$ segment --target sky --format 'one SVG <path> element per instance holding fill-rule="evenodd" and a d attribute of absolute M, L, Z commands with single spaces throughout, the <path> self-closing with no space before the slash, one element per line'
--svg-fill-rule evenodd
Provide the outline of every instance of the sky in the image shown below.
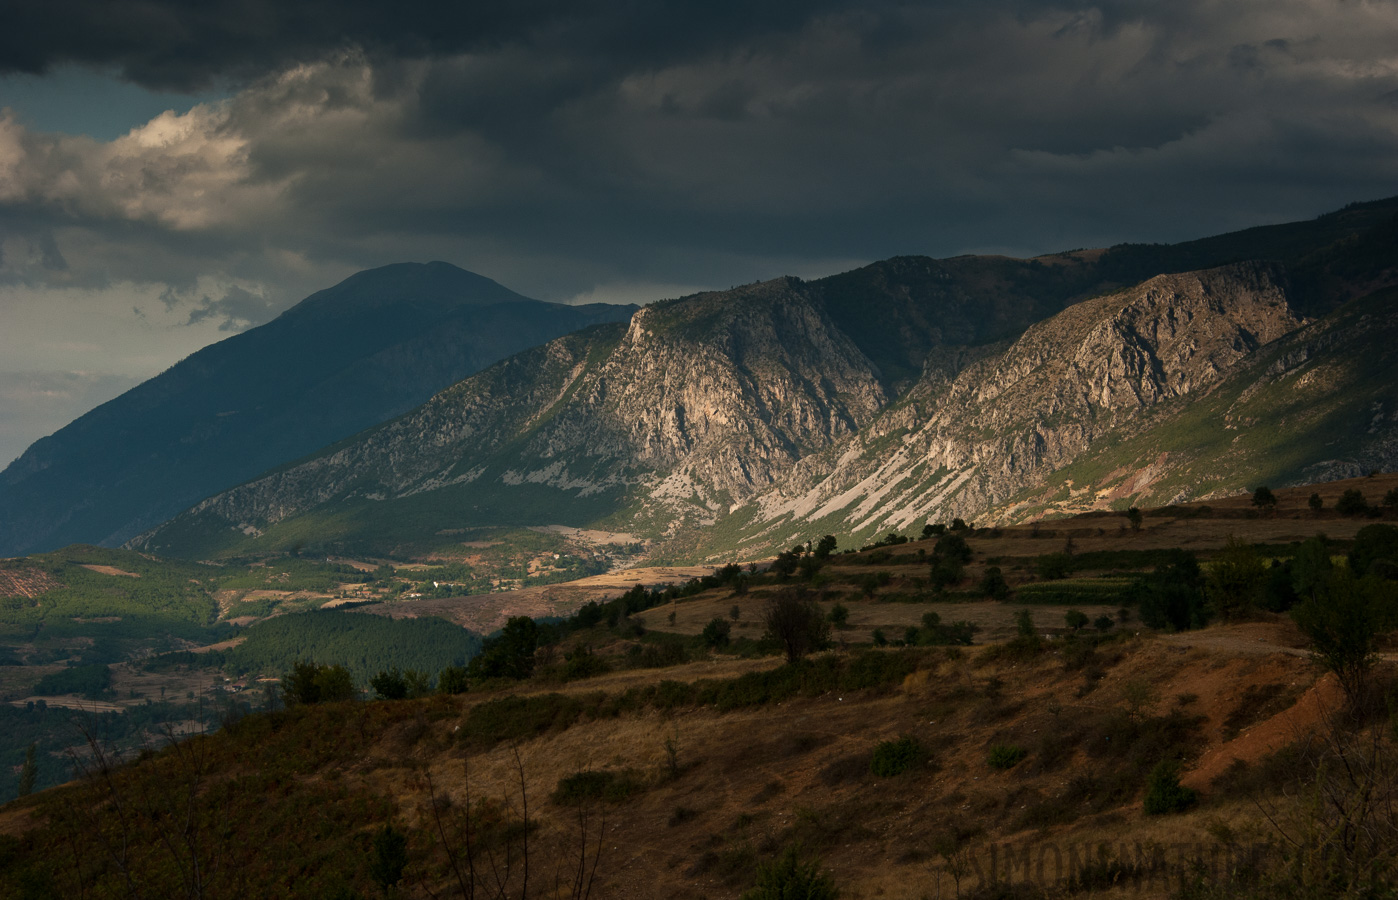
<path fill-rule="evenodd" d="M 1351 202 L 1398 195 L 1398 0 L 985 0 L 958 2 L 520 0 L 455 4 L 353 0 L 6 0 L 0 25 L 0 466 L 73 418 L 210 343 L 266 321 L 310 293 L 365 268 L 401 261 L 447 260 L 540 300 L 642 302 L 784 275 L 818 277 L 898 254 L 1039 253 L 1132 241 L 1166 242 L 1317 215 Z"/>

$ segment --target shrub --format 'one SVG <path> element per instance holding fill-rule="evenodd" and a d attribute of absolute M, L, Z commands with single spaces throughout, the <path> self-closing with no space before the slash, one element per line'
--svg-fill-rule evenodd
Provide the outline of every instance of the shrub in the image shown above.
<path fill-rule="evenodd" d="M 318 665 L 311 662 L 298 662 L 293 665 L 293 670 L 282 677 L 281 684 L 284 700 L 290 705 L 335 702 L 352 699 L 355 695 L 353 679 L 348 670 L 342 665 Z"/>
<path fill-rule="evenodd" d="M 1262 561 L 1253 547 L 1229 535 L 1224 550 L 1215 561 L 1207 576 L 1206 591 L 1215 611 L 1225 619 L 1230 620 L 1247 617 L 1262 601 L 1267 581 L 1267 573 Z"/>
<path fill-rule="evenodd" d="M 1286 612 L 1300 601 L 1294 587 L 1290 563 L 1274 559 L 1271 566 L 1267 571 L 1267 577 L 1262 593 L 1262 607 L 1272 612 Z"/>
<path fill-rule="evenodd" d="M 707 647 L 716 649 L 727 646 L 730 642 L 731 622 L 721 617 L 715 617 L 708 622 L 702 632 L 702 639 Z"/>
<path fill-rule="evenodd" d="M 882 647 L 888 645 L 888 640 L 882 628 L 874 628 L 871 635 L 874 646 Z"/>
<path fill-rule="evenodd" d="M 1163 815 L 1184 811 L 1196 803 L 1198 799 L 1198 793 L 1190 788 L 1182 786 L 1179 781 L 1179 764 L 1172 760 L 1162 760 L 1151 772 L 1147 780 L 1146 795 L 1144 801 L 1144 812 L 1148 815 Z"/>
<path fill-rule="evenodd" d="M 1040 578 L 1047 580 L 1058 580 L 1066 577 L 1071 570 L 1072 562 L 1071 556 L 1066 553 L 1058 552 L 1039 556 L 1036 561 L 1036 570 Z"/>
<path fill-rule="evenodd" d="M 831 609 L 828 615 L 829 620 L 836 628 L 844 628 L 848 625 L 849 609 L 842 604 L 836 603 Z"/>
<path fill-rule="evenodd" d="M 1369 508 L 1361 491 L 1353 488 L 1345 490 L 1337 501 L 1334 509 L 1342 515 L 1349 516 L 1363 515 Z"/>
<path fill-rule="evenodd" d="M 584 644 L 575 647 L 565 655 L 565 663 L 563 669 L 563 676 L 565 680 L 577 680 L 587 678 L 606 673 L 611 670 L 611 666 L 605 658 L 594 653 L 590 646 Z"/>
<path fill-rule="evenodd" d="M 391 670 L 382 670 L 370 680 L 370 686 L 375 692 L 380 700 L 400 700 L 407 697 L 407 686 L 400 671 L 396 668 Z"/>
<path fill-rule="evenodd" d="M 467 692 L 469 688 L 469 682 L 466 666 L 450 666 L 441 670 L 438 679 L 437 692 L 443 694 L 459 694 Z"/>
<path fill-rule="evenodd" d="M 401 881 L 403 872 L 408 860 L 407 853 L 407 836 L 390 825 L 386 824 L 376 835 L 373 843 L 374 856 L 369 865 L 371 878 L 380 889 L 386 893 Z"/>
<path fill-rule="evenodd" d="M 609 770 L 585 770 L 566 776 L 560 780 L 551 798 L 556 804 L 577 806 L 596 801 L 619 802 L 641 789 L 639 783 L 627 773 L 620 773 Z"/>
<path fill-rule="evenodd" d="M 934 588 L 941 590 L 959 583 L 964 576 L 964 567 L 960 560 L 953 557 L 941 556 L 934 556 L 929 573 L 929 578 Z"/>
<path fill-rule="evenodd" d="M 1334 672 L 1351 704 L 1359 704 L 1366 698 L 1379 636 L 1391 628 L 1394 620 L 1391 599 L 1382 588 L 1383 583 L 1370 578 L 1358 579 L 1345 567 L 1334 571 L 1319 584 L 1312 595 L 1291 610 L 1293 620 L 1310 641 L 1315 658 L 1327 669 Z"/>
<path fill-rule="evenodd" d="M 1078 631 L 1085 627 L 1089 624 L 1089 619 L 1087 615 L 1079 610 L 1075 609 L 1070 609 L 1065 614 L 1065 624 L 1074 631 Z"/>
<path fill-rule="evenodd" d="M 897 740 L 881 742 L 876 746 L 870 761 L 870 772 L 877 777 L 892 777 L 904 773 L 925 759 L 926 751 L 914 737 L 906 735 Z"/>
<path fill-rule="evenodd" d="M 939 538 L 934 546 L 933 554 L 937 556 L 956 560 L 964 564 L 970 561 L 972 557 L 972 551 L 962 534 L 945 534 Z"/>
<path fill-rule="evenodd" d="M 741 895 L 741 900 L 835 900 L 840 894 L 827 874 L 820 872 L 816 862 L 802 863 L 798 849 L 793 846 L 786 849 L 779 858 L 768 864 L 759 865 L 756 885 Z"/>
<path fill-rule="evenodd" d="M 1376 563 L 1388 562 L 1398 564 L 1398 526 L 1388 525 L 1370 525 L 1361 529 L 1356 535 L 1348 559 L 1350 567 L 1356 575 L 1365 576 Z"/>
<path fill-rule="evenodd" d="M 987 761 L 992 768 L 999 770 L 1007 770 L 1014 767 L 1026 757 L 1027 751 L 1022 747 L 1015 745 L 995 745 L 990 748 Z"/>
<path fill-rule="evenodd" d="M 1115 623 L 1111 616 L 1104 614 L 1093 621 L 1094 626 L 1098 631 L 1103 632 L 1111 630 Z"/>
<path fill-rule="evenodd" d="M 1009 597 L 1010 589 L 1001 569 L 997 565 L 987 568 L 978 586 L 979 592 L 984 596 L 999 601 L 1003 601 Z"/>
<path fill-rule="evenodd" d="M 1208 623 L 1209 616 L 1204 590 L 1204 578 L 1194 554 L 1180 549 L 1170 553 L 1171 562 L 1156 568 L 1154 572 L 1142 581 L 1138 589 L 1141 620 L 1153 628 L 1180 631 L 1201 627 Z"/>
<path fill-rule="evenodd" d="M 474 677 L 524 679 L 532 674 L 538 639 L 538 628 L 536 623 L 526 615 L 510 618 L 499 635 L 488 639 L 485 643 L 480 654 L 471 660 L 469 667 L 470 674 Z"/>

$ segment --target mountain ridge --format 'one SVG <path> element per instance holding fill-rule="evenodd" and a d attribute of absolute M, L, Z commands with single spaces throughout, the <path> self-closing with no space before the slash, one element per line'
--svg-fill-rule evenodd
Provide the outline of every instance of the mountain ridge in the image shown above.
<path fill-rule="evenodd" d="M 438 534 L 497 525 L 566 525 L 637 534 L 653 541 L 652 558 L 674 561 L 771 552 L 787 540 L 829 532 L 864 540 L 878 527 L 917 528 L 924 517 L 1028 516 L 1052 507 L 1019 496 L 1084 455 L 1135 436 L 1152 411 L 1185 395 L 1202 396 L 1244 360 L 1314 317 L 1334 315 L 1350 295 L 1398 282 L 1388 239 L 1398 233 L 1398 200 L 1352 207 L 1314 220 L 1168 246 L 1129 245 L 1022 260 L 998 257 L 896 258 L 809 283 L 790 277 L 651 304 L 605 341 L 565 339 L 538 353 L 559 355 L 548 367 L 507 362 L 434 398 L 434 413 L 399 420 L 394 442 L 378 433 L 374 464 L 357 469 L 346 462 L 362 449 L 341 448 L 209 500 L 132 544 L 157 552 L 275 552 L 303 545 L 412 554 L 451 551 Z M 491 401 L 504 404 L 483 432 L 438 440 L 433 419 L 486 422 Z M 1275 251 L 1187 272 L 1170 271 L 1187 262 L 1225 260 L 1261 248 Z M 450 412 L 453 399 L 480 394 L 469 406 Z M 790 498 L 825 490 L 819 504 Z M 1124 287 L 1117 283 L 1151 268 L 1158 270 Z M 510 397 L 515 391 L 533 398 L 521 408 Z M 1254 477 L 1238 469 L 1234 491 Z"/>
<path fill-rule="evenodd" d="M 0 555 L 78 542 L 115 544 L 155 525 L 202 498 L 292 458 L 303 456 L 421 403 L 438 390 L 504 356 L 594 322 L 627 317 L 635 307 L 557 305 L 525 298 L 489 280 L 442 263 L 402 264 L 364 272 L 308 298 L 269 323 L 203 349 L 32 446 L 0 474 Z"/>

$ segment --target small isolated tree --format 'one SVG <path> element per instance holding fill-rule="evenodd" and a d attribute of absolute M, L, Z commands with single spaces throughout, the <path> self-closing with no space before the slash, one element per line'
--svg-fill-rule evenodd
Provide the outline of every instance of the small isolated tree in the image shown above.
<path fill-rule="evenodd" d="M 1313 492 L 1308 499 L 1307 503 L 1312 513 L 1318 515 L 1321 511 L 1324 504 L 1322 499 L 1318 493 Z"/>
<path fill-rule="evenodd" d="M 1270 512 L 1274 510 L 1278 502 L 1277 498 L 1271 489 L 1267 486 L 1263 485 L 1256 488 L 1253 493 L 1252 500 L 1252 505 L 1265 512 Z"/>
<path fill-rule="evenodd" d="M 952 559 L 964 564 L 970 562 L 973 552 L 962 534 L 947 534 L 940 537 L 934 546 L 933 553 L 937 556 Z"/>
<path fill-rule="evenodd" d="M 1362 515 L 1367 512 L 1368 506 L 1362 492 L 1355 488 L 1350 488 L 1343 491 L 1335 506 L 1336 511 L 1345 516 L 1355 516 Z"/>
<path fill-rule="evenodd" d="M 978 587 L 980 593 L 984 596 L 999 601 L 1005 601 L 1010 596 L 1010 589 L 1001 569 L 997 566 L 991 566 L 986 569 Z"/>
<path fill-rule="evenodd" d="M 824 535 L 817 543 L 814 550 L 814 554 L 817 559 L 824 560 L 830 557 L 837 548 L 838 544 L 837 539 L 832 535 Z"/>
<path fill-rule="evenodd" d="M 789 663 L 794 663 L 812 651 L 821 649 L 827 644 L 829 637 L 829 625 L 819 606 L 812 600 L 804 589 L 797 588 L 778 591 L 768 602 L 764 611 L 764 622 L 768 635 L 782 647 Z"/>
<path fill-rule="evenodd" d="M 882 628 L 875 628 L 872 632 L 871 637 L 874 645 L 880 647 L 886 646 L 889 643 L 885 633 Z"/>
<path fill-rule="evenodd" d="M 848 626 L 849 611 L 847 607 L 840 603 L 835 603 L 832 607 L 828 615 L 828 619 L 834 627 L 843 629 Z"/>
<path fill-rule="evenodd" d="M 1384 496 L 1382 502 L 1383 506 L 1391 510 L 1398 509 L 1398 486 L 1387 491 Z"/>
<path fill-rule="evenodd" d="M 739 621 L 741 614 L 741 610 L 739 605 L 735 604 L 730 607 L 729 614 L 730 619 L 735 622 Z"/>
<path fill-rule="evenodd" d="M 1310 641 L 1313 655 L 1318 663 L 1335 674 L 1351 706 L 1358 707 L 1367 699 L 1379 637 L 1393 626 L 1393 597 L 1387 597 L 1384 583 L 1376 579 L 1357 579 L 1348 568 L 1342 567 L 1331 571 L 1301 603 L 1291 610 L 1292 618 Z"/>
<path fill-rule="evenodd" d="M 1148 815 L 1161 815 L 1182 812 L 1195 804 L 1199 798 L 1197 792 L 1190 788 L 1181 785 L 1179 781 L 1179 764 L 1173 760 L 1164 760 L 1157 765 L 1148 776 L 1144 804 L 1144 812 Z"/>
<path fill-rule="evenodd" d="M 820 871 L 817 862 L 803 862 L 796 846 L 790 846 L 774 862 L 759 865 L 756 885 L 741 895 L 741 900 L 835 900 L 840 894 L 828 875 Z"/>
<path fill-rule="evenodd" d="M 407 836 L 389 824 L 384 826 L 375 836 L 373 845 L 374 855 L 369 862 L 370 876 L 386 895 L 402 880 L 403 871 L 407 863 Z"/>
<path fill-rule="evenodd" d="M 1065 624 L 1074 632 L 1079 631 L 1088 625 L 1090 620 L 1086 614 L 1076 609 L 1070 609 L 1065 614 Z"/>
<path fill-rule="evenodd" d="M 702 632 L 702 638 L 706 646 L 712 649 L 716 649 L 728 646 L 731 632 L 731 622 L 721 617 L 714 617 L 705 626 Z"/>
<path fill-rule="evenodd" d="M 1139 532 L 1143 522 L 1143 513 L 1138 507 L 1132 506 L 1126 512 L 1126 516 L 1133 532 Z"/>

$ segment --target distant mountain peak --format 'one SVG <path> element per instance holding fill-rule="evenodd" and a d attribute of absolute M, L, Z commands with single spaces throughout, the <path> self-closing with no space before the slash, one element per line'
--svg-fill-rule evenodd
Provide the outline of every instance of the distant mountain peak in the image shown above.
<path fill-rule="evenodd" d="M 436 308 L 443 314 L 468 306 L 482 306 L 530 300 L 489 278 L 441 261 L 395 263 L 355 273 L 332 287 L 314 293 L 286 311 L 283 316 L 298 317 L 342 313 L 346 311 L 363 312 L 378 308 L 388 309 L 408 303 L 419 309 Z"/>

